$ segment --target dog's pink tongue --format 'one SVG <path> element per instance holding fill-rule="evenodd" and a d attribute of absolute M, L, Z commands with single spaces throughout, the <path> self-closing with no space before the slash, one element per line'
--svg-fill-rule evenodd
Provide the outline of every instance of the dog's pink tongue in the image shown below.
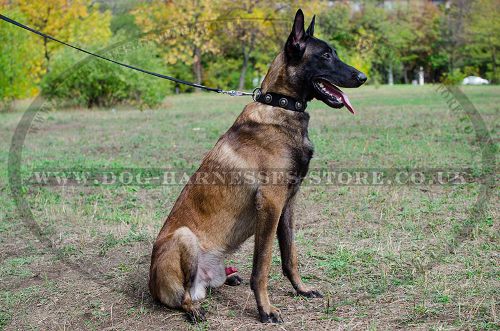
<path fill-rule="evenodd" d="M 326 85 L 330 93 L 334 94 L 336 97 L 340 98 L 343 103 L 349 111 L 353 114 L 355 114 L 354 108 L 353 107 L 347 95 L 341 91 L 341 90 L 330 84 L 328 84 Z"/>
<path fill-rule="evenodd" d="M 353 114 L 355 114 L 354 108 L 350 102 L 349 97 L 348 99 L 347 95 L 342 92 L 339 93 L 341 93 L 341 97 L 342 101 L 348 110 Z"/>

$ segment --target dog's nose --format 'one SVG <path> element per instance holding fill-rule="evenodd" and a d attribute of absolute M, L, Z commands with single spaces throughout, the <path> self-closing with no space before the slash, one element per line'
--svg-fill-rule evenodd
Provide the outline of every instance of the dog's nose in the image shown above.
<path fill-rule="evenodd" d="M 361 83 L 365 83 L 367 81 L 367 77 L 364 73 L 360 72 L 356 75 L 356 79 Z"/>

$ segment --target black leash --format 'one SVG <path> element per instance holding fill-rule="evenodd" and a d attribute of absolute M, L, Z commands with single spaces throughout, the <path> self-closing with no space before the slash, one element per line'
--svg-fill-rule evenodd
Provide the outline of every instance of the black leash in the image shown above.
<path fill-rule="evenodd" d="M 57 42 L 66 46 L 87 54 L 101 59 L 127 68 L 134 70 L 157 77 L 193 87 L 213 92 L 225 94 L 232 96 L 253 96 L 253 93 L 231 90 L 223 90 L 219 88 L 214 88 L 191 82 L 186 81 L 173 77 L 153 72 L 116 61 L 78 47 L 67 43 L 34 29 L 20 23 L 12 19 L 0 14 L 0 19 L 1 19 L 9 23 L 48 39 Z"/>

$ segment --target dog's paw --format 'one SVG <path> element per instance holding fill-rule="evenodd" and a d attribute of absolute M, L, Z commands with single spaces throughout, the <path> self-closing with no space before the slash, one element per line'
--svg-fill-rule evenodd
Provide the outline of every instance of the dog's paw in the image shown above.
<path fill-rule="evenodd" d="M 231 286 L 237 286 L 241 284 L 242 283 L 242 279 L 239 275 L 235 274 L 231 275 L 226 278 L 225 284 Z"/>
<path fill-rule="evenodd" d="M 309 298 L 323 298 L 323 295 L 318 291 L 312 290 L 309 290 L 305 291 L 297 291 L 297 294 L 301 296 L 302 296 Z"/>
<path fill-rule="evenodd" d="M 270 312 L 268 313 L 261 311 L 259 313 L 260 317 L 260 321 L 263 323 L 283 323 L 283 319 L 282 319 L 280 311 L 274 307 L 271 306 Z"/>
<path fill-rule="evenodd" d="M 192 310 L 188 312 L 186 312 L 186 316 L 189 321 L 194 324 L 204 322 L 206 321 L 206 311 L 202 308 L 201 307 Z"/>

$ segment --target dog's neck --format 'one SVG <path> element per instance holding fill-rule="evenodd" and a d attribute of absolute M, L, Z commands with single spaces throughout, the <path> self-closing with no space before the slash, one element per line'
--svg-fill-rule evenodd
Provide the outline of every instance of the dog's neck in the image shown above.
<path fill-rule="evenodd" d="M 285 56 L 283 51 L 273 61 L 261 85 L 262 93 L 271 92 L 281 94 L 302 101 L 308 101 L 307 91 L 303 87 L 303 83 L 301 77 L 298 77 L 291 74 L 293 68 L 289 68 L 285 61 Z"/>

